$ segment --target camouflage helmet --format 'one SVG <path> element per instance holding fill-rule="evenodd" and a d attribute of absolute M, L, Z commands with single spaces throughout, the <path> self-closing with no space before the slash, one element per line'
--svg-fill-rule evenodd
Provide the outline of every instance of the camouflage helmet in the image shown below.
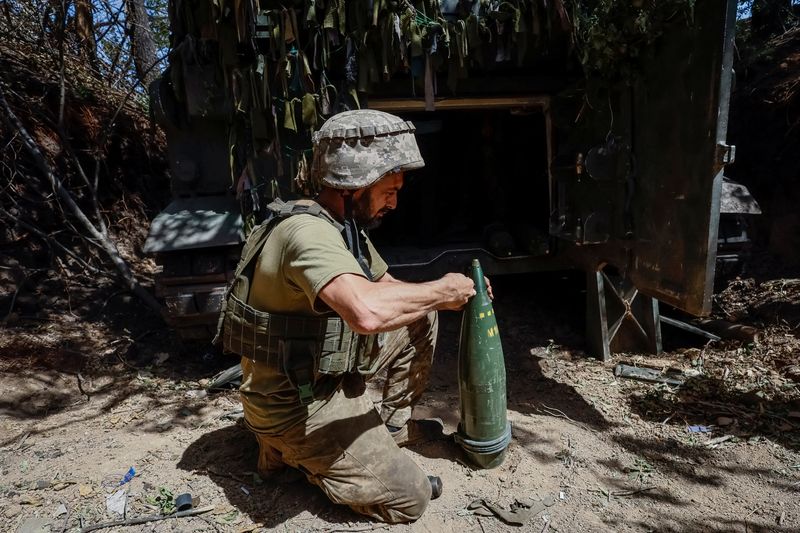
<path fill-rule="evenodd" d="M 413 124 L 394 115 L 376 110 L 364 109 L 343 112 L 330 117 L 313 136 L 314 153 L 311 171 L 311 181 L 338 189 L 358 189 L 368 187 L 388 173 L 416 169 L 424 166 L 414 135 L 415 128 Z"/>

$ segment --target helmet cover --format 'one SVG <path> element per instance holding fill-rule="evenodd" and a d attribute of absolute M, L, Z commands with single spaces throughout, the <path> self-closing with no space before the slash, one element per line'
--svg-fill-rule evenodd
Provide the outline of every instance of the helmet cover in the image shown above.
<path fill-rule="evenodd" d="M 311 171 L 312 182 L 338 189 L 358 189 L 368 187 L 388 173 L 417 169 L 425 166 L 414 135 L 415 128 L 413 124 L 389 113 L 370 109 L 344 111 L 329 118 L 313 136 L 314 153 Z"/>

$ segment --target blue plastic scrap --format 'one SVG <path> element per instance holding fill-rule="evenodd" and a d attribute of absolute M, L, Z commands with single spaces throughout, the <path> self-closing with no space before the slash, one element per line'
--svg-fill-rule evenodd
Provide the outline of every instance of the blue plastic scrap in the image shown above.
<path fill-rule="evenodd" d="M 125 484 L 132 480 L 135 476 L 136 475 L 136 471 L 134 467 L 130 467 L 130 468 L 119 483 L 118 482 L 118 486 L 124 485 Z"/>
<path fill-rule="evenodd" d="M 691 433 L 707 433 L 712 431 L 709 427 L 701 425 L 692 425 L 687 427 L 687 431 Z"/>

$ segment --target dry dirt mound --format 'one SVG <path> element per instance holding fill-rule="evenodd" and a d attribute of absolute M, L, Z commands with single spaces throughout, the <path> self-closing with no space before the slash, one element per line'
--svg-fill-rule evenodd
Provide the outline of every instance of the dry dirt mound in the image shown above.
<path fill-rule="evenodd" d="M 153 264 L 141 256 L 141 246 L 147 233 L 148 221 L 168 196 L 163 136 L 151 126 L 141 95 L 111 88 L 73 57 L 65 55 L 63 76 L 56 57 L 46 47 L 20 39 L 0 38 L 0 87 L 11 110 L 82 211 L 97 227 L 106 226 L 108 234 L 138 276 L 146 282 L 152 276 Z M 120 289 L 118 276 L 108 259 L 54 191 L 25 143 L 23 131 L 8 119 L 0 121 L 0 180 L 0 320 L 6 327 L 39 327 L 42 320 L 95 319 Z"/>

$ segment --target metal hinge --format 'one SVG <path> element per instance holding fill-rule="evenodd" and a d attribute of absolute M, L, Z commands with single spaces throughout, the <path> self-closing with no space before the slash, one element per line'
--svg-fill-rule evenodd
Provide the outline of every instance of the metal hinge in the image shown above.
<path fill-rule="evenodd" d="M 728 145 L 724 143 L 717 143 L 716 158 L 717 163 L 721 166 L 732 164 L 735 160 L 736 145 Z"/>

